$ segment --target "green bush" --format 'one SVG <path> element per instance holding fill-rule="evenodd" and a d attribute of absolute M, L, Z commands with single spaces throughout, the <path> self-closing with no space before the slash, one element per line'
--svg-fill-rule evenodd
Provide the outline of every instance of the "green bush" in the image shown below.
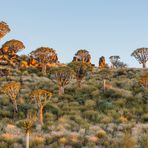
<path fill-rule="evenodd" d="M 10 101 L 9 101 L 8 97 L 4 96 L 1 98 L 0 99 L 0 104 L 4 106 L 5 106 L 9 105 Z"/>
<path fill-rule="evenodd" d="M 89 127 L 89 123 L 81 117 L 79 116 L 71 116 L 70 119 L 74 121 L 82 128 L 88 129 Z"/>
<path fill-rule="evenodd" d="M 94 100 L 87 100 L 85 103 L 85 107 L 90 109 L 94 109 L 96 105 L 96 101 Z"/>
<path fill-rule="evenodd" d="M 0 116 L 1 120 L 3 118 L 12 118 L 13 114 L 14 113 L 6 110 L 0 110 Z"/>
<path fill-rule="evenodd" d="M 111 102 L 104 100 L 97 100 L 96 104 L 97 110 L 101 111 L 99 112 L 104 112 L 104 113 L 108 111 L 109 110 L 113 109 L 114 107 L 112 103 L 113 102 Z"/>
<path fill-rule="evenodd" d="M 49 103 L 45 106 L 45 109 L 44 107 L 45 112 L 50 112 L 58 117 L 62 114 L 62 112 L 60 108 L 56 105 Z"/>
<path fill-rule="evenodd" d="M 142 121 L 144 122 L 148 122 L 148 113 L 146 113 L 142 115 Z"/>
<path fill-rule="evenodd" d="M 95 123 L 99 121 L 100 119 L 100 117 L 98 112 L 93 110 L 88 110 L 90 111 L 86 111 L 83 113 L 83 117 L 87 119 L 92 122 L 96 122 Z"/>

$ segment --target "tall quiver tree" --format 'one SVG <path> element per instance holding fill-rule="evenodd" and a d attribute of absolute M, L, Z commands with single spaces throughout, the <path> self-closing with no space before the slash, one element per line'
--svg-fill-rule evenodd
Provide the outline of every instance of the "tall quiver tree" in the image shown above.
<path fill-rule="evenodd" d="M 16 99 L 21 87 L 20 83 L 18 82 L 10 82 L 6 84 L 1 88 L 2 90 L 1 91 L 6 95 L 8 96 L 13 105 L 14 111 L 14 112 L 18 112 L 17 102 Z"/>
<path fill-rule="evenodd" d="M 69 85 L 70 80 L 72 79 L 73 73 L 72 69 L 71 68 L 67 66 L 64 66 L 62 67 L 53 68 L 51 71 L 51 72 L 54 76 L 53 79 L 55 79 L 58 85 L 59 89 L 59 95 L 63 95 L 64 93 L 64 88 L 68 83 Z"/>
<path fill-rule="evenodd" d="M 39 48 L 34 51 L 30 53 L 30 56 L 34 58 L 36 60 L 37 60 L 40 65 L 41 65 L 42 69 L 42 74 L 45 75 L 46 75 L 47 64 L 57 63 L 58 61 L 57 55 L 54 49 L 46 47 L 41 47 Z"/>
<path fill-rule="evenodd" d="M 3 44 L 1 49 L 3 53 L 3 54 L 7 54 L 11 56 L 16 55 L 16 53 L 25 48 L 25 47 L 22 41 L 17 40 L 13 39 L 11 40 L 10 40 L 6 42 Z"/>
<path fill-rule="evenodd" d="M 10 32 L 10 29 L 8 25 L 6 25 L 8 24 L 2 21 L 0 23 L 0 41 L 2 37 L 3 38 L 6 34 Z"/>
<path fill-rule="evenodd" d="M 75 74 L 75 76 L 77 81 L 77 85 L 80 89 L 81 86 L 81 83 L 83 79 L 84 79 L 87 74 L 87 72 L 91 72 L 92 70 L 92 65 L 88 63 L 78 62 L 74 61 L 76 62 L 72 62 L 67 65 L 72 68 Z"/>
<path fill-rule="evenodd" d="M 37 106 L 38 110 L 38 116 L 39 124 L 42 125 L 43 125 L 43 109 L 45 106 L 49 101 L 52 95 L 52 93 L 48 91 L 40 89 L 32 91 L 30 97 L 33 103 L 34 102 L 35 102 Z"/>
<path fill-rule="evenodd" d="M 13 39 L 9 41 L 8 41 L 2 45 L 2 47 L 0 51 L 0 59 L 5 60 L 3 61 L 7 61 L 7 63 L 12 65 L 14 66 L 19 63 L 18 61 L 17 54 L 16 56 L 17 52 L 18 52 L 25 48 L 24 44 L 22 44 L 24 43 L 18 40 Z"/>
<path fill-rule="evenodd" d="M 73 59 L 73 61 L 80 61 L 84 63 L 86 62 L 87 63 L 91 63 L 90 59 L 91 61 L 91 56 L 88 51 L 84 49 L 79 49 L 81 50 L 78 50 Z"/>
<path fill-rule="evenodd" d="M 146 68 L 146 63 L 148 60 L 148 48 L 139 48 L 135 50 L 134 50 L 132 54 L 130 55 L 134 57 L 135 57 L 138 62 L 143 65 L 143 68 Z"/>
<path fill-rule="evenodd" d="M 116 68 L 116 62 L 117 64 L 120 59 L 120 56 L 115 56 L 117 55 L 113 56 L 110 56 L 109 58 L 113 68 Z"/>

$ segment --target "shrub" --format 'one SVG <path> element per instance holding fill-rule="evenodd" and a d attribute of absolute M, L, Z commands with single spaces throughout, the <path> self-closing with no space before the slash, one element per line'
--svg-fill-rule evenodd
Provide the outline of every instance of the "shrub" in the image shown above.
<path fill-rule="evenodd" d="M 37 74 L 41 75 L 41 73 L 37 68 L 33 67 L 29 67 L 28 69 L 27 67 L 27 72 L 30 74 L 34 73 Z"/>
<path fill-rule="evenodd" d="M 142 121 L 144 122 L 148 122 L 148 113 L 146 113 L 142 115 Z"/>
<path fill-rule="evenodd" d="M 112 120 L 112 116 L 107 115 L 109 116 L 103 115 L 100 120 L 100 123 L 102 123 L 106 124 L 111 123 L 113 119 Z"/>
<path fill-rule="evenodd" d="M 44 114 L 44 118 L 45 122 L 50 121 L 51 121 L 55 120 L 55 116 L 51 113 L 47 112 Z"/>
<path fill-rule="evenodd" d="M 0 110 L 0 118 L 12 118 L 13 114 L 12 112 L 5 110 Z"/>
<path fill-rule="evenodd" d="M 95 98 L 99 97 L 100 93 L 99 90 L 94 90 L 94 92 L 93 90 L 91 94 L 93 98 Z"/>
<path fill-rule="evenodd" d="M 38 146 L 41 147 L 40 145 L 44 144 L 45 142 L 45 138 L 44 138 L 40 136 L 35 136 L 31 138 L 30 143 L 30 147 L 32 147 L 33 148 Z M 44 145 L 43 146 L 44 148 Z"/>
<path fill-rule="evenodd" d="M 74 100 L 74 97 L 68 94 L 65 94 L 61 96 L 60 95 L 59 100 L 70 102 Z"/>
<path fill-rule="evenodd" d="M 101 129 L 101 130 L 98 131 L 96 136 L 99 138 L 104 138 L 106 136 L 106 132 L 105 131 Z"/>
<path fill-rule="evenodd" d="M 79 116 L 71 116 L 70 119 L 73 120 L 82 128 L 88 129 L 89 127 L 89 123 L 85 120 Z"/>
<path fill-rule="evenodd" d="M 113 108 L 113 106 L 112 102 L 111 102 L 104 100 L 97 100 L 96 106 L 97 104 L 97 109 L 101 112 L 107 112 L 105 111 L 109 110 Z"/>
<path fill-rule="evenodd" d="M 117 106 L 122 107 L 126 104 L 126 100 L 123 98 L 121 98 L 117 100 L 113 103 Z"/>
<path fill-rule="evenodd" d="M 114 78 L 122 76 L 126 76 L 127 74 L 127 73 L 126 69 L 120 69 L 116 71 L 113 76 Z"/>
<path fill-rule="evenodd" d="M 0 148 L 7 148 L 8 147 L 7 143 L 2 141 L 1 143 L 0 141 Z"/>
<path fill-rule="evenodd" d="M 94 122 L 98 122 L 100 119 L 100 117 L 97 111 L 91 110 L 87 111 L 86 110 L 83 114 L 84 118 L 88 119 L 90 121 Z"/>
<path fill-rule="evenodd" d="M 11 134 L 7 133 L 3 134 L 0 136 L 0 141 L 3 142 L 7 143 L 9 146 L 14 144 L 14 143 L 18 141 L 18 137 L 17 139 L 16 135 Z"/>
<path fill-rule="evenodd" d="M 86 108 L 92 109 L 96 106 L 96 102 L 93 100 L 87 100 L 85 103 Z"/>
<path fill-rule="evenodd" d="M 8 97 L 2 96 L 4 97 L 0 98 L 0 104 L 4 106 L 10 105 L 8 104 L 10 103 Z"/>
<path fill-rule="evenodd" d="M 143 148 L 147 148 L 148 146 L 148 136 L 146 135 L 145 135 L 141 137 L 140 140 L 140 147 Z"/>
<path fill-rule="evenodd" d="M 58 117 L 62 114 L 62 112 L 58 106 L 50 103 L 49 103 L 45 106 L 44 110 L 47 112 L 50 112 Z"/>
<path fill-rule="evenodd" d="M 120 147 L 123 148 L 135 148 L 135 143 L 136 145 L 135 141 L 129 133 L 125 133 L 125 134 L 120 141 Z"/>
<path fill-rule="evenodd" d="M 49 145 L 55 142 L 56 140 L 57 142 L 57 138 L 55 137 L 46 137 L 45 144 L 48 145 Z"/>
<path fill-rule="evenodd" d="M 68 142 L 66 137 L 60 137 L 62 138 L 58 138 L 60 139 L 58 140 L 60 144 L 66 144 Z"/>

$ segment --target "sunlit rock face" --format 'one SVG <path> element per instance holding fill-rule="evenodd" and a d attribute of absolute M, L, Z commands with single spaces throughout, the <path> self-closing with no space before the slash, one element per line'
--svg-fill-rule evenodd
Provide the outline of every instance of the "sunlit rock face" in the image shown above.
<path fill-rule="evenodd" d="M 107 66 L 106 61 L 104 56 L 102 56 L 101 58 L 100 56 L 99 63 L 99 68 L 101 69 L 109 67 Z"/>

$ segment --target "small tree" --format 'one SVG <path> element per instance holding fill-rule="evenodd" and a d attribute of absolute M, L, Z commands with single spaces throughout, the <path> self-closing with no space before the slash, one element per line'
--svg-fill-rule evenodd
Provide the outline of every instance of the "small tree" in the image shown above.
<path fill-rule="evenodd" d="M 132 54 L 130 55 L 134 57 L 135 57 L 138 62 L 143 65 L 143 68 L 146 68 L 146 63 L 148 60 L 148 48 L 139 48 L 135 50 L 134 50 Z"/>
<path fill-rule="evenodd" d="M 19 126 L 20 124 L 20 127 L 24 130 L 26 137 L 26 148 L 29 148 L 29 141 L 30 133 L 32 132 L 33 126 L 34 121 L 30 118 L 27 118 L 27 119 L 20 121 Z"/>
<path fill-rule="evenodd" d="M 9 98 L 13 105 L 14 111 L 14 112 L 18 112 L 18 110 L 16 98 L 19 92 L 21 87 L 20 83 L 16 82 L 10 82 L 6 84 L 2 87 L 2 92 L 9 97 Z"/>
<path fill-rule="evenodd" d="M 34 51 L 30 53 L 30 57 L 31 56 L 36 60 L 37 60 L 40 65 L 41 65 L 42 69 L 42 71 L 43 75 L 46 75 L 47 64 L 50 63 L 56 63 L 58 60 L 57 55 L 55 51 L 56 50 L 51 49 L 53 48 L 43 47 L 41 47 L 39 48 Z"/>
<path fill-rule="evenodd" d="M 8 25 L 6 25 L 8 24 L 2 21 L 0 23 L 0 39 L 4 37 L 6 34 L 10 32 L 10 29 Z"/>
<path fill-rule="evenodd" d="M 32 91 L 31 96 L 30 94 L 30 98 L 31 98 L 33 102 L 35 102 L 38 108 L 39 112 L 38 111 L 38 116 L 39 124 L 42 125 L 43 125 L 43 109 L 44 107 L 48 102 L 52 95 L 52 93 L 48 91 L 39 89 L 37 90 Z"/>
<path fill-rule="evenodd" d="M 116 67 L 116 63 L 120 60 L 120 56 L 110 56 L 109 58 L 113 68 L 115 68 Z"/>
<path fill-rule="evenodd" d="M 109 69 L 101 69 L 103 70 L 99 71 L 99 74 L 100 80 L 104 81 L 103 82 L 103 90 L 105 93 L 107 86 L 110 84 L 107 84 L 107 80 L 110 80 L 111 74 L 112 76 L 112 71 Z"/>
<path fill-rule="evenodd" d="M 81 82 L 85 77 L 88 71 L 92 71 L 92 67 L 91 64 L 80 62 L 72 62 L 69 64 L 67 65 L 72 68 L 75 74 L 75 76 L 77 81 L 77 85 L 80 89 L 81 85 Z"/>
<path fill-rule="evenodd" d="M 3 44 L 1 49 L 0 54 L 1 55 L 0 58 L 3 62 L 8 64 L 14 66 L 17 64 L 19 64 L 18 59 L 18 55 L 17 57 L 16 53 L 26 47 L 24 45 L 21 41 L 17 40 L 10 40 Z"/>
<path fill-rule="evenodd" d="M 90 63 L 91 57 L 91 56 L 88 51 L 84 49 L 79 49 L 81 50 L 78 50 L 73 59 L 73 61 L 80 61 L 84 63 L 84 62 L 89 63 Z"/>
<path fill-rule="evenodd" d="M 59 88 L 59 95 L 63 95 L 64 93 L 64 88 L 68 83 L 69 85 L 69 83 L 72 78 L 73 71 L 67 66 L 63 66 L 65 67 L 61 67 L 53 68 L 52 71 L 51 71 L 54 76 L 54 78 L 55 78 Z"/>
<path fill-rule="evenodd" d="M 110 62 L 112 63 L 112 67 L 115 68 L 123 68 L 127 67 L 127 64 L 124 63 L 120 61 L 120 57 L 118 56 L 110 56 Z"/>

